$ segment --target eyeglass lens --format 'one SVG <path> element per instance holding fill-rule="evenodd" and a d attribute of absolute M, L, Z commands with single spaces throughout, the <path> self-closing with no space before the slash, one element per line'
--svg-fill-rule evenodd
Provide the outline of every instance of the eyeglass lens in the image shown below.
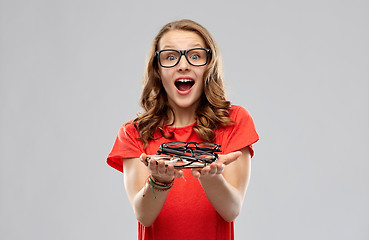
<path fill-rule="evenodd" d="M 216 150 L 219 146 L 213 143 L 203 142 L 199 143 L 191 142 L 188 143 L 184 142 L 172 142 L 170 143 L 166 143 L 164 146 L 172 149 L 185 150 L 188 148 L 192 148 L 197 149 L 208 151 Z"/>
<path fill-rule="evenodd" d="M 211 143 L 197 143 L 196 146 L 198 149 L 205 149 L 212 150 L 217 148 L 219 146 Z"/>
<path fill-rule="evenodd" d="M 206 64 L 207 62 L 207 52 L 206 50 L 201 48 L 196 48 L 198 49 L 194 49 L 188 50 L 185 54 L 186 58 L 189 63 L 195 66 L 201 66 Z M 180 61 L 181 53 L 180 51 L 172 50 L 162 50 L 164 51 L 160 51 L 159 56 L 160 62 L 162 66 L 166 67 L 170 67 L 174 66 Z"/>

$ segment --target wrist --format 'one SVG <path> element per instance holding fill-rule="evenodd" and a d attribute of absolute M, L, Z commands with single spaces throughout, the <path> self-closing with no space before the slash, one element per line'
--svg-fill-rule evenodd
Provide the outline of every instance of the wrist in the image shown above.
<path fill-rule="evenodd" d="M 149 175 L 157 182 L 161 183 L 165 185 L 167 184 L 171 184 L 174 180 L 175 177 L 174 176 L 172 177 L 161 177 L 153 174 Z"/>
<path fill-rule="evenodd" d="M 152 175 L 150 175 L 147 179 L 147 186 L 145 191 L 144 192 L 143 196 L 144 198 L 147 188 L 150 188 L 153 194 L 154 198 L 155 200 L 156 198 L 155 190 L 156 191 L 165 192 L 171 189 L 174 183 L 174 177 L 171 182 L 167 183 L 163 182 L 161 182 Z"/>
<path fill-rule="evenodd" d="M 212 183 L 222 181 L 224 180 L 224 178 L 222 174 L 217 174 L 213 175 L 200 175 L 200 177 L 198 178 L 201 183 Z"/>

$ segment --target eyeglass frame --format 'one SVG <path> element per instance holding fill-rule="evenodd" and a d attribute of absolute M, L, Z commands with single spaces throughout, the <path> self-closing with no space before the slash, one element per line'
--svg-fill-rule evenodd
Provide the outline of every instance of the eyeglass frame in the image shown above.
<path fill-rule="evenodd" d="M 162 149 L 158 150 L 157 153 L 159 155 L 164 154 L 172 156 L 176 156 L 187 159 L 187 160 L 192 161 L 203 161 L 207 163 L 211 163 L 216 161 L 218 157 L 216 153 L 206 152 L 207 151 L 196 150 L 195 155 L 194 152 L 192 149 L 187 149 L 186 151 L 182 151 L 165 148 Z M 210 156 L 212 156 L 212 158 L 207 158 L 196 155 L 196 153 L 203 153 L 204 155 L 206 154 Z M 192 155 L 190 156 L 186 155 L 185 153 L 189 153 Z"/>
<path fill-rule="evenodd" d="M 199 150 L 213 153 L 222 151 L 220 149 L 221 145 L 209 142 L 187 142 L 175 141 L 173 142 L 162 143 L 160 146 L 160 148 L 165 147 L 169 144 L 183 144 L 186 146 L 180 146 L 176 149 L 179 150 L 181 150 L 178 148 L 183 147 L 187 149 L 189 148 L 191 149 L 195 149 Z M 209 148 L 199 147 L 197 146 L 202 144 L 206 144 L 214 146 L 214 148 Z M 193 145 L 195 147 L 193 147 L 189 145 Z"/>
<path fill-rule="evenodd" d="M 208 149 L 208 151 L 205 151 L 204 148 L 198 148 L 197 149 L 196 144 L 200 144 L 202 143 L 191 142 L 185 143 L 187 142 L 168 142 L 170 143 L 168 144 L 179 143 L 184 143 L 187 145 L 184 150 L 173 149 L 165 146 L 168 143 L 164 143 L 160 145 L 160 149 L 157 152 L 158 155 L 165 154 L 171 155 L 172 156 L 176 156 L 188 159 L 190 161 L 202 161 L 206 163 L 211 163 L 217 161 L 219 155 L 215 152 L 221 152 L 220 147 L 222 146 L 221 145 L 210 143 L 208 144 L 213 144 L 215 147 L 215 149 Z M 212 158 L 210 159 L 202 157 L 196 155 L 196 153 L 212 156 Z M 189 144 L 194 144 L 196 148 L 192 147 L 188 147 Z M 186 153 L 190 153 L 192 155 L 190 156 L 186 155 Z"/>
<path fill-rule="evenodd" d="M 167 166 L 171 163 L 175 168 L 179 169 L 190 168 L 202 168 L 210 164 L 210 162 L 198 161 L 200 160 L 193 157 L 186 156 L 168 155 L 147 155 L 148 159 L 153 159 L 160 160 L 167 159 L 163 161 L 165 162 L 165 166 Z M 177 165 L 179 161 L 183 161 L 179 163 L 181 165 Z"/>
<path fill-rule="evenodd" d="M 160 66 L 164 68 L 171 68 L 175 66 L 180 62 L 182 55 L 184 55 L 187 61 L 190 65 L 198 67 L 205 66 L 208 62 L 210 58 L 212 52 L 211 49 L 203 48 L 191 48 L 193 49 L 181 50 L 171 49 L 167 49 L 159 50 L 155 51 L 155 55 L 158 60 Z M 206 61 L 205 63 L 201 65 L 197 65 L 193 64 L 188 60 L 187 53 L 192 50 L 199 50 L 197 49 L 205 50 L 206 52 Z M 166 51 L 174 51 L 180 54 L 179 55 L 177 62 L 172 66 L 163 66 L 160 59 L 160 53 Z"/>

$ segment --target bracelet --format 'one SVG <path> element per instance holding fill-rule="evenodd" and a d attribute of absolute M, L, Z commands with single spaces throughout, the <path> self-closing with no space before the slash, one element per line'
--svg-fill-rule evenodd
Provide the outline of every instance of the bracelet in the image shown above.
<path fill-rule="evenodd" d="M 149 181 L 153 184 L 159 187 L 166 188 L 171 188 L 174 184 L 174 177 L 173 180 L 171 182 L 167 183 L 163 183 L 157 180 L 154 176 L 150 175 L 148 178 Z"/>
<path fill-rule="evenodd" d="M 147 179 L 146 181 L 147 183 L 150 187 L 153 193 L 155 200 L 156 198 L 155 191 L 153 190 L 162 191 L 168 191 L 174 184 L 174 177 L 173 180 L 169 183 L 163 183 L 157 180 L 154 176 L 150 175 Z M 143 196 L 144 196 L 146 191 L 145 191 Z"/>

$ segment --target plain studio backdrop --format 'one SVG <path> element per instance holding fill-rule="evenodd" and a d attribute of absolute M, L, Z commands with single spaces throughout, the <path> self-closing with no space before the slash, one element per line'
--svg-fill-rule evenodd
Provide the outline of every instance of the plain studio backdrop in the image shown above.
<path fill-rule="evenodd" d="M 245 106 L 253 117 L 261 140 L 255 146 L 251 180 L 242 211 L 236 222 L 236 239 L 264 240 L 269 239 L 293 240 L 328 239 L 369 239 L 369 160 L 368 156 L 369 142 L 369 2 L 357 0 L 329 0 L 295 1 L 291 0 L 231 1 L 140 1 L 130 2 L 114 0 L 95 1 L 79 0 L 55 1 L 51 0 L 0 0 L 0 101 L 1 107 L 0 130 L 0 238 L 5 240 L 22 239 L 46 240 L 103 239 L 137 239 L 137 223 L 124 190 L 122 174 L 106 165 L 106 159 L 121 124 L 133 118 L 140 110 L 139 101 L 146 58 L 152 39 L 162 26 L 170 21 L 188 18 L 199 22 L 213 34 L 222 51 L 225 68 L 225 83 L 228 98 L 235 104 Z"/>

